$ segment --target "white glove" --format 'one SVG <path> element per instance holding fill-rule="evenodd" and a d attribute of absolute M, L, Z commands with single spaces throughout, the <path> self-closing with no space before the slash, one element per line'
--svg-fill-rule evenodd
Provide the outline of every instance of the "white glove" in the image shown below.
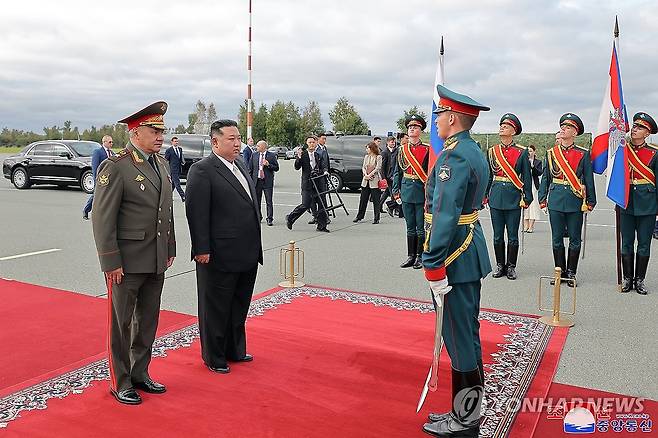
<path fill-rule="evenodd" d="M 442 280 L 436 281 L 429 281 L 429 285 L 432 292 L 435 300 L 438 304 L 442 302 L 440 298 L 441 295 L 445 295 L 451 291 L 452 287 L 448 283 L 447 277 Z"/>

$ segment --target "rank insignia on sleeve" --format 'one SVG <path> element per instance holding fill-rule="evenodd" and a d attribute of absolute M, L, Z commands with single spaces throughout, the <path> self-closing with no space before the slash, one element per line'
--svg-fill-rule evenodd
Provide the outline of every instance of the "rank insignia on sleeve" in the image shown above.
<path fill-rule="evenodd" d="M 109 183 L 109 175 L 107 174 L 100 174 L 98 178 L 98 184 L 101 186 L 107 186 Z"/>
<path fill-rule="evenodd" d="M 135 179 L 135 181 L 140 182 L 145 180 L 145 179 L 142 175 L 138 174 Z"/>
<path fill-rule="evenodd" d="M 451 176 L 451 169 L 449 166 L 445 165 L 441 165 L 438 172 L 438 176 L 439 180 L 443 182 L 449 180 Z"/>

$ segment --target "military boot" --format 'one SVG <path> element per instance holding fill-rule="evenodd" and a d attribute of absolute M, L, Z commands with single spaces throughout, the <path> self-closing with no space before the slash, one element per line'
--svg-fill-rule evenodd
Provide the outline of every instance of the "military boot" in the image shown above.
<path fill-rule="evenodd" d="M 407 235 L 407 237 L 408 259 L 399 266 L 402 268 L 407 268 L 413 266 L 416 260 L 416 254 L 417 238 L 415 235 L 411 236 Z"/>
<path fill-rule="evenodd" d="M 636 273 L 635 282 L 635 289 L 637 293 L 643 295 L 647 295 L 649 292 L 644 283 L 646 273 L 648 265 L 649 260 L 649 256 L 645 256 L 637 255 L 636 258 L 635 275 Z"/>
<path fill-rule="evenodd" d="M 493 278 L 499 278 L 505 276 L 507 272 L 505 261 L 505 246 L 504 242 L 499 244 L 494 244 L 494 249 L 496 261 L 496 269 L 492 275 Z"/>
<path fill-rule="evenodd" d="M 414 269 L 422 269 L 422 255 L 424 251 L 424 240 L 419 238 L 417 243 L 416 254 L 416 258 L 414 263 L 413 266 Z"/>
<path fill-rule="evenodd" d="M 569 281 L 566 283 L 571 287 L 575 287 L 577 284 L 576 280 L 575 280 L 580 253 L 580 249 L 575 250 L 569 249 L 568 253 L 567 262 L 567 268 L 566 277 Z"/>
<path fill-rule="evenodd" d="M 562 248 L 553 248 L 554 265 L 561 268 L 561 275 L 563 279 L 566 274 L 566 267 L 565 250 L 562 246 Z M 554 280 L 551 280 L 550 284 L 553 285 L 555 284 Z"/>
<path fill-rule="evenodd" d="M 515 245 L 508 244 L 507 251 L 507 270 L 506 274 L 507 278 L 514 281 L 517 277 L 515 269 L 517 261 L 519 246 Z"/>
<path fill-rule="evenodd" d="M 634 253 L 628 254 L 622 254 L 621 256 L 623 276 L 621 288 L 621 292 L 626 293 L 633 289 L 634 285 Z"/>
<path fill-rule="evenodd" d="M 484 412 L 485 408 L 486 401 L 485 394 L 485 377 L 484 373 L 483 364 L 481 361 L 478 361 L 478 369 L 482 383 L 483 392 L 482 393 L 482 398 L 481 411 Z M 446 413 L 441 413 L 443 414 L 435 413 L 430 413 L 428 416 L 428 420 L 431 422 L 436 422 L 445 419 L 450 416 L 450 412 Z"/>
<path fill-rule="evenodd" d="M 481 404 L 483 396 L 483 388 L 480 371 L 477 367 L 476 369 L 466 372 L 452 370 L 452 409 L 450 413 L 442 414 L 440 420 L 436 422 L 426 423 L 423 427 L 424 432 L 434 436 L 443 437 L 471 437 L 475 438 L 479 435 L 481 411 Z"/>

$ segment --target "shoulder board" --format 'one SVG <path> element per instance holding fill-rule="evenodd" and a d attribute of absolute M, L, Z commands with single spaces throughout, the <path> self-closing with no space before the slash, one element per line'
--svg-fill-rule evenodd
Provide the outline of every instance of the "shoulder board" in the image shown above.
<path fill-rule="evenodd" d="M 156 157 L 163 162 L 164 162 L 168 161 L 159 153 L 155 153 Z"/>
<path fill-rule="evenodd" d="M 647 146 L 652 149 L 656 151 L 658 151 L 658 145 L 650 143 L 647 143 Z"/>
<path fill-rule="evenodd" d="M 113 156 L 108 158 L 110 160 L 114 162 L 116 162 L 129 156 L 129 152 L 127 149 L 123 149 Z"/>
<path fill-rule="evenodd" d="M 444 149 L 446 150 L 450 150 L 455 149 L 459 142 L 458 140 L 453 141 L 455 142 L 450 142 L 450 144 L 444 145 Z"/>
<path fill-rule="evenodd" d="M 527 148 L 526 146 L 519 144 L 515 144 L 516 147 L 522 150 L 526 150 Z"/>
<path fill-rule="evenodd" d="M 577 145 L 574 145 L 576 150 L 577 149 L 580 150 L 582 152 L 587 152 L 590 150 L 585 147 Z"/>

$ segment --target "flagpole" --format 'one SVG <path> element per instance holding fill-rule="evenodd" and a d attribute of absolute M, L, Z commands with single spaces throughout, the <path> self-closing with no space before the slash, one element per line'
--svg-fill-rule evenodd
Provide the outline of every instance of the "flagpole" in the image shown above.
<path fill-rule="evenodd" d="M 621 256 L 621 244 L 620 213 L 620 209 L 619 205 L 615 205 L 615 217 L 616 251 L 617 282 L 618 291 L 621 292 L 622 277 Z M 617 56 L 619 60 L 619 33 L 618 18 L 616 15 L 615 19 L 614 36 L 615 45 L 617 52 Z M 611 172 L 612 168 L 607 170 Z"/>

